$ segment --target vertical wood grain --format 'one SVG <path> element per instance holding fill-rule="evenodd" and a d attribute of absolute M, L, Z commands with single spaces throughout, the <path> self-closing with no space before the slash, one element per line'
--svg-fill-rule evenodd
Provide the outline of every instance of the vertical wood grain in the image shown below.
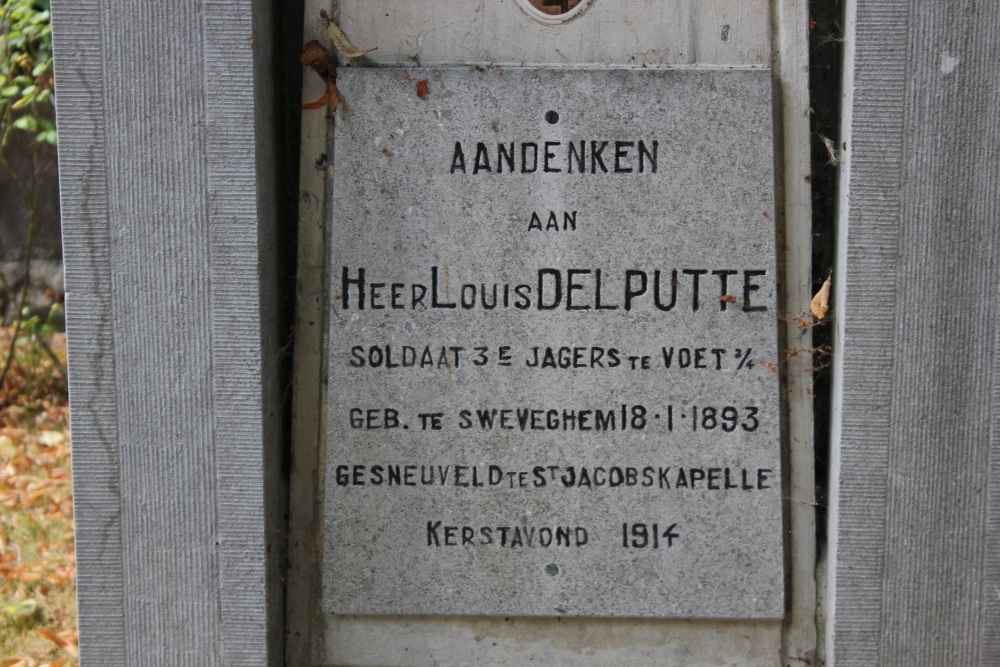
<path fill-rule="evenodd" d="M 273 280 L 274 251 L 259 244 L 275 225 L 271 144 L 268 41 L 254 45 L 270 6 L 249 0 L 206 0 L 182 4 L 98 1 L 85 3 L 54 2 L 65 243 L 77 523 L 82 657 L 85 664 L 206 666 L 272 664 L 280 654 L 281 584 L 273 565 L 280 554 L 268 555 L 267 511 L 282 507 L 280 469 L 264 467 L 283 444 L 274 436 L 279 418 Z"/>
<path fill-rule="evenodd" d="M 997 395 L 997 315 L 993 296 L 1000 276 L 997 182 L 1000 171 L 991 155 L 998 138 L 998 46 L 993 36 L 1000 22 L 1000 7 L 972 0 L 945 4 L 917 1 L 857 3 L 850 112 L 848 197 L 844 211 L 846 288 L 840 297 L 838 472 L 831 485 L 838 497 L 834 560 L 833 657 L 836 665 L 996 665 L 997 629 L 990 594 L 999 572 L 988 547 L 997 543 L 996 460 L 989 449 L 996 439 Z"/>
<path fill-rule="evenodd" d="M 87 82 L 100 82 L 104 76 L 99 0 L 83 0 L 69 4 L 53 14 L 56 67 L 59 73 L 58 111 L 60 176 L 68 348 L 73 439 L 74 497 L 79 623 L 82 658 L 98 657 L 109 667 L 125 666 L 124 602 L 117 407 L 114 390 L 116 371 L 112 322 L 110 243 L 109 239 L 106 164 L 106 138 L 102 89 Z"/>

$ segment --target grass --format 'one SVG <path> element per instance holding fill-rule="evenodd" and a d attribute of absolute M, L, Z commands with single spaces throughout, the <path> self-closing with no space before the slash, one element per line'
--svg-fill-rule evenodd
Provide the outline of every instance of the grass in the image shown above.
<path fill-rule="evenodd" d="M 65 366 L 65 342 L 63 334 L 43 334 L 31 329 L 19 336 L 14 359 L 0 392 L 0 667 L 68 667 L 78 665 L 70 439 L 65 383 L 59 364 Z M 6 358 L 14 328 L 0 328 L 0 366 Z"/>

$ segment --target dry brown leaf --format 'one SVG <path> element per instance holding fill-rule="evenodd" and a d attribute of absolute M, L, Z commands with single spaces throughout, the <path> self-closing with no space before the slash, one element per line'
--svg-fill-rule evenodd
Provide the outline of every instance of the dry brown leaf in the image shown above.
<path fill-rule="evenodd" d="M 313 102 L 301 105 L 303 110 L 313 110 L 321 108 L 327 104 L 329 99 L 329 92 L 325 92 L 320 98 Z"/>
<path fill-rule="evenodd" d="M 49 629 L 43 627 L 38 629 L 38 631 L 43 637 L 56 644 L 61 649 L 65 650 L 71 646 L 70 642 Z"/>
<path fill-rule="evenodd" d="M 427 78 L 418 81 L 416 85 L 416 93 L 419 99 L 423 99 L 428 94 L 429 90 L 429 83 Z"/>
<path fill-rule="evenodd" d="M 300 59 L 303 65 L 315 68 L 316 64 L 322 65 L 329 60 L 329 53 L 326 48 L 321 45 L 317 40 L 311 40 L 303 49 Z"/>
<path fill-rule="evenodd" d="M 326 92 L 318 100 L 303 105 L 303 109 L 308 110 L 320 109 L 325 103 L 328 107 L 327 118 L 339 107 L 340 97 L 339 92 L 336 86 L 337 69 L 333 62 L 327 49 L 313 39 L 304 48 L 300 58 L 301 62 L 315 71 L 323 80 L 326 86 Z"/>
<path fill-rule="evenodd" d="M 339 91 L 335 84 L 335 80 L 330 80 L 328 83 L 328 89 L 329 97 L 328 104 L 330 113 L 334 112 L 339 107 L 340 101 L 340 96 Z"/>
<path fill-rule="evenodd" d="M 735 296 L 731 295 L 724 295 L 719 297 L 719 300 L 728 303 L 735 303 L 737 299 L 736 298 Z"/>
<path fill-rule="evenodd" d="M 377 47 L 365 49 L 360 49 L 354 46 L 340 27 L 329 17 L 325 16 L 327 24 L 327 33 L 339 53 L 349 58 L 358 58 L 376 49 Z"/>
<path fill-rule="evenodd" d="M 828 276 L 819 290 L 810 302 L 810 311 L 818 320 L 822 320 L 826 315 L 829 309 L 829 297 L 831 286 L 831 276 Z"/>
<path fill-rule="evenodd" d="M 829 158 L 825 165 L 836 166 L 843 162 L 840 157 L 835 145 L 832 140 L 820 134 L 818 135 L 827 151 Z"/>

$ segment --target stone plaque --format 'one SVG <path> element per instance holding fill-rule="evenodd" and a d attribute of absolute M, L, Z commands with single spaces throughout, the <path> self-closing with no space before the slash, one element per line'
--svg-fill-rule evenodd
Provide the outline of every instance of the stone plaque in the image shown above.
<path fill-rule="evenodd" d="M 419 69 L 340 69 L 342 103 L 334 120 L 329 240 L 329 372 L 325 451 L 323 608 L 328 613 L 646 616 L 779 619 L 783 614 L 783 580 L 771 76 L 763 70 L 663 70 L 547 71 L 474 67 Z"/>

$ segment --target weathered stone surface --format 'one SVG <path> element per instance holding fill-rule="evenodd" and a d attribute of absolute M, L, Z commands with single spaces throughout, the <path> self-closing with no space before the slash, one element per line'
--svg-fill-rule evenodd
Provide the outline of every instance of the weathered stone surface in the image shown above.
<path fill-rule="evenodd" d="M 283 221 L 274 202 L 284 164 L 277 147 L 274 41 L 280 24 L 263 0 L 190 3 L 184 10 L 132 0 L 107 4 L 92 0 L 52 2 L 55 68 L 59 71 L 58 117 L 73 448 L 74 505 L 81 664 L 167 666 L 283 665 L 285 550 L 282 399 L 288 381 L 281 368 L 287 321 L 281 309 Z"/>
<path fill-rule="evenodd" d="M 454 68 L 343 70 L 338 83 L 344 102 L 335 120 L 329 266 L 330 315 L 324 545 L 324 610 L 337 613 L 419 613 L 777 618 L 783 611 L 778 397 L 770 73 L 763 71 L 554 71 Z"/>

